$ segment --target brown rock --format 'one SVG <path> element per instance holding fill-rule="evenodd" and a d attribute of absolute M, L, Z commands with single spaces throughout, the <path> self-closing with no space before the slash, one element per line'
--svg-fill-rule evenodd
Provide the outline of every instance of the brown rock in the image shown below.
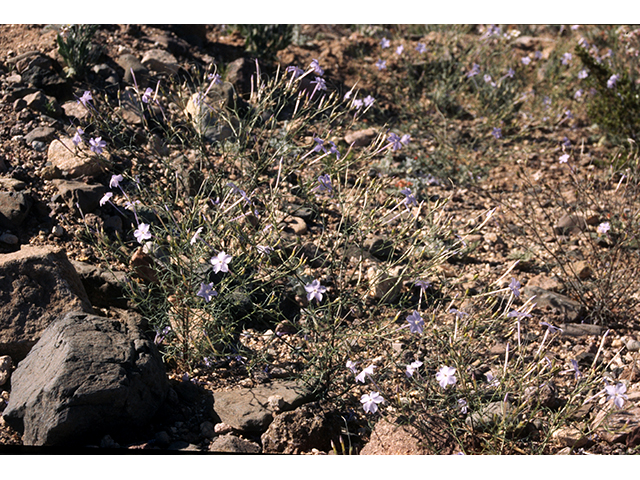
<path fill-rule="evenodd" d="M 432 417 L 426 420 L 415 422 L 411 425 L 403 425 L 396 421 L 392 423 L 384 419 L 379 421 L 372 432 L 370 440 L 361 451 L 360 455 L 417 455 L 440 454 L 452 454 L 455 450 L 455 441 L 447 432 L 449 427 L 444 419 L 437 417 Z"/>
<path fill-rule="evenodd" d="M 353 144 L 354 147 L 368 146 L 377 135 L 377 130 L 374 128 L 370 128 L 366 129 L 347 133 L 344 138 L 345 142 L 350 145 Z"/>
<path fill-rule="evenodd" d="M 79 277 L 63 250 L 50 247 L 23 246 L 18 252 L 0 255 L 0 355 L 10 355 L 15 363 L 23 359 L 52 320 L 64 313 L 75 310 L 92 313 L 92 307 Z"/>
<path fill-rule="evenodd" d="M 80 144 L 77 148 L 73 143 L 71 138 L 66 137 L 59 140 L 53 140 L 49 146 L 47 157 L 53 166 L 57 167 L 62 171 L 67 171 L 70 177 L 76 177 L 85 175 L 90 176 L 99 174 L 103 169 L 101 162 L 84 144 Z M 108 159 L 108 154 L 102 153 Z"/>

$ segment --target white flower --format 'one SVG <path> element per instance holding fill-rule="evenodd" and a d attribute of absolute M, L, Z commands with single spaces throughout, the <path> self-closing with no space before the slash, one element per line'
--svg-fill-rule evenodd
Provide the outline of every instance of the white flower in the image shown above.
<path fill-rule="evenodd" d="M 117 175 L 113 175 L 111 178 L 110 183 L 110 187 L 112 188 L 116 188 L 118 187 L 120 182 L 123 181 L 123 176 L 119 174 Z"/>
<path fill-rule="evenodd" d="M 229 272 L 228 266 L 233 256 L 227 255 L 223 250 L 216 256 L 211 258 L 210 261 L 214 268 L 214 273 L 223 272 Z"/>
<path fill-rule="evenodd" d="M 628 396 L 625 394 L 626 390 L 626 386 L 622 383 L 618 383 L 615 385 L 609 385 L 605 386 L 605 390 L 608 396 L 608 400 L 613 398 L 615 406 L 619 408 L 622 408 L 625 399 L 628 399 Z"/>
<path fill-rule="evenodd" d="M 142 222 L 134 232 L 134 235 L 138 242 L 142 244 L 144 240 L 150 239 L 152 236 L 149 232 L 150 225 L 143 223 Z"/>
<path fill-rule="evenodd" d="M 111 192 L 107 192 L 102 198 L 99 202 L 100 207 L 101 206 L 105 206 L 103 205 L 108 202 L 113 195 L 113 193 Z"/>
<path fill-rule="evenodd" d="M 194 234 L 191 239 L 190 242 L 191 245 L 194 245 L 199 238 L 199 236 L 203 229 L 203 227 L 199 227 Z"/>
<path fill-rule="evenodd" d="M 365 383 L 365 379 L 366 375 L 373 375 L 373 371 L 376 366 L 372 364 L 364 369 L 363 370 L 357 377 L 356 375 L 356 381 L 361 383 Z"/>
<path fill-rule="evenodd" d="M 406 366 L 406 374 L 408 377 L 412 377 L 415 372 L 419 367 L 423 365 L 423 362 L 419 361 L 415 361 L 410 364 Z"/>
<path fill-rule="evenodd" d="M 457 380 L 455 376 L 456 368 L 452 367 L 443 366 L 440 370 L 436 375 L 436 378 L 442 388 L 445 389 L 449 385 L 455 384 Z"/>
<path fill-rule="evenodd" d="M 378 409 L 377 404 L 382 403 L 384 400 L 382 396 L 377 392 L 371 392 L 370 394 L 366 394 L 362 395 L 361 400 L 360 400 L 363 405 L 363 409 L 368 413 L 376 413 L 377 409 Z"/>

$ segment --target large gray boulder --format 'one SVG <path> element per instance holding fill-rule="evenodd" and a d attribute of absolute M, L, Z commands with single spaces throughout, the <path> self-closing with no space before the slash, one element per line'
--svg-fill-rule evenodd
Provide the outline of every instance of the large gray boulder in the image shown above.
<path fill-rule="evenodd" d="M 0 355 L 10 355 L 15 363 L 25 358 L 29 351 L 52 320 L 69 311 L 77 310 L 93 313 L 92 307 L 79 276 L 69 261 L 64 250 L 50 247 L 22 246 L 21 250 L 7 254 L 0 254 Z"/>
<path fill-rule="evenodd" d="M 25 359 L 19 363 L 12 376 L 12 387 L 9 402 L 3 414 L 5 422 L 23 434 L 23 444 L 34 446 L 78 446 L 97 441 L 105 435 L 126 435 L 149 422 L 166 397 L 169 386 L 161 356 L 152 341 L 145 337 L 143 330 L 132 318 L 120 321 L 80 312 L 70 312 L 50 325 Z"/>

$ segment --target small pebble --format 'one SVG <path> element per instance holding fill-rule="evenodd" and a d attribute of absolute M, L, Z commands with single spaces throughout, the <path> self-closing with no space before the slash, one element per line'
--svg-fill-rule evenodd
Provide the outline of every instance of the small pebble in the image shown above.
<path fill-rule="evenodd" d="M 57 237 L 61 237 L 65 234 L 65 230 L 62 226 L 58 225 L 55 225 L 52 229 L 52 234 Z"/>
<path fill-rule="evenodd" d="M 10 245 L 16 245 L 19 241 L 18 237 L 15 235 L 8 233 L 3 233 L 0 237 L 0 242 Z"/>

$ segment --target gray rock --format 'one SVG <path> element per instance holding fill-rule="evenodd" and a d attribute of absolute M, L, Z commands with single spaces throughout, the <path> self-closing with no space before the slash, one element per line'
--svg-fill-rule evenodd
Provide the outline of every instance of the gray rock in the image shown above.
<path fill-rule="evenodd" d="M 152 49 L 144 53 L 141 63 L 147 68 L 152 71 L 173 75 L 177 74 L 179 67 L 177 60 L 172 54 L 161 49 Z"/>
<path fill-rule="evenodd" d="M 23 431 L 23 445 L 82 445 L 101 438 L 106 434 L 125 434 L 136 428 L 144 426 L 153 416 L 166 397 L 168 382 L 161 357 L 154 344 L 134 321 L 123 322 L 80 312 L 70 312 L 50 325 L 26 358 L 19 364 L 12 377 L 12 389 L 9 403 L 3 415 L 6 422 L 18 431 Z"/>
<path fill-rule="evenodd" d="M 509 421 L 513 408 L 509 402 L 498 401 L 489 403 L 481 412 L 475 412 L 470 414 L 465 420 L 466 425 L 478 431 L 482 431 L 493 428 L 497 424 Z"/>
<path fill-rule="evenodd" d="M 562 335 L 576 336 L 593 335 L 597 336 L 601 335 L 605 331 L 604 327 L 598 325 L 586 324 L 561 324 L 560 327 L 562 330 Z"/>
<path fill-rule="evenodd" d="M 123 286 L 127 280 L 126 272 L 104 270 L 97 266 L 82 262 L 71 260 L 71 263 L 78 274 L 81 280 L 92 306 L 100 308 L 116 307 L 121 308 L 127 308 L 127 303 Z"/>
<path fill-rule="evenodd" d="M 261 439 L 263 447 L 263 453 L 282 453 L 289 454 L 307 452 L 315 448 L 321 451 L 329 451 L 331 447 L 331 441 L 337 441 L 341 431 L 341 422 L 338 416 L 327 415 L 317 403 L 302 406 L 295 410 L 277 415 L 269 426 L 266 432 L 262 434 Z"/>
<path fill-rule="evenodd" d="M 55 185 L 70 209 L 75 210 L 78 205 L 82 212 L 86 214 L 94 211 L 98 208 L 100 200 L 106 192 L 106 187 L 102 185 L 90 185 L 83 182 L 59 179 L 54 179 L 51 184 Z"/>
<path fill-rule="evenodd" d="M 11 357 L 7 355 L 3 355 L 5 356 L 0 356 L 0 386 L 4 385 L 7 381 L 11 375 L 12 361 Z"/>
<path fill-rule="evenodd" d="M 15 235 L 7 232 L 0 234 L 0 242 L 9 245 L 17 245 L 19 242 L 19 238 Z"/>
<path fill-rule="evenodd" d="M 260 446 L 256 443 L 243 439 L 233 435 L 228 434 L 217 437 L 212 443 L 209 448 L 209 451 L 221 453 L 232 453 L 255 454 L 260 453 Z"/>
<path fill-rule="evenodd" d="M 535 296 L 534 303 L 536 303 L 538 308 L 551 310 L 553 313 L 562 315 L 567 322 L 575 322 L 584 316 L 586 310 L 584 306 L 564 295 L 546 290 L 539 287 L 526 285 L 523 290 L 524 295 L 528 297 Z"/>
<path fill-rule="evenodd" d="M 270 396 L 278 395 L 285 401 L 281 409 L 285 411 L 294 409 L 308 400 L 312 393 L 309 388 L 294 380 L 286 380 L 282 381 L 274 381 L 268 384 L 252 388 L 244 388 L 228 391 L 214 392 L 214 410 L 222 422 L 239 431 L 254 432 L 264 432 L 273 419 L 272 411 L 268 400 Z"/>
<path fill-rule="evenodd" d="M 74 310 L 80 310 L 92 313 L 92 308 L 80 278 L 69 261 L 64 250 L 48 247 L 23 246 L 20 251 L 0 255 L 0 355 L 10 355 L 16 363 L 23 359 L 52 321 L 62 314 Z"/>
<path fill-rule="evenodd" d="M 147 68 L 142 64 L 138 58 L 130 54 L 124 54 L 117 59 L 118 65 L 124 69 L 124 82 L 133 85 L 134 83 L 134 74 L 135 76 L 135 80 L 139 87 L 146 88 L 148 84 L 149 73 Z"/>
<path fill-rule="evenodd" d="M 558 235 L 570 235 L 575 234 L 586 229 L 587 227 L 586 221 L 583 216 L 577 215 L 566 214 L 560 218 L 554 226 L 554 232 Z"/>
<path fill-rule="evenodd" d="M 0 192 L 0 226 L 10 229 L 18 227 L 23 223 L 30 211 L 33 201 L 30 195 L 26 192 Z"/>

